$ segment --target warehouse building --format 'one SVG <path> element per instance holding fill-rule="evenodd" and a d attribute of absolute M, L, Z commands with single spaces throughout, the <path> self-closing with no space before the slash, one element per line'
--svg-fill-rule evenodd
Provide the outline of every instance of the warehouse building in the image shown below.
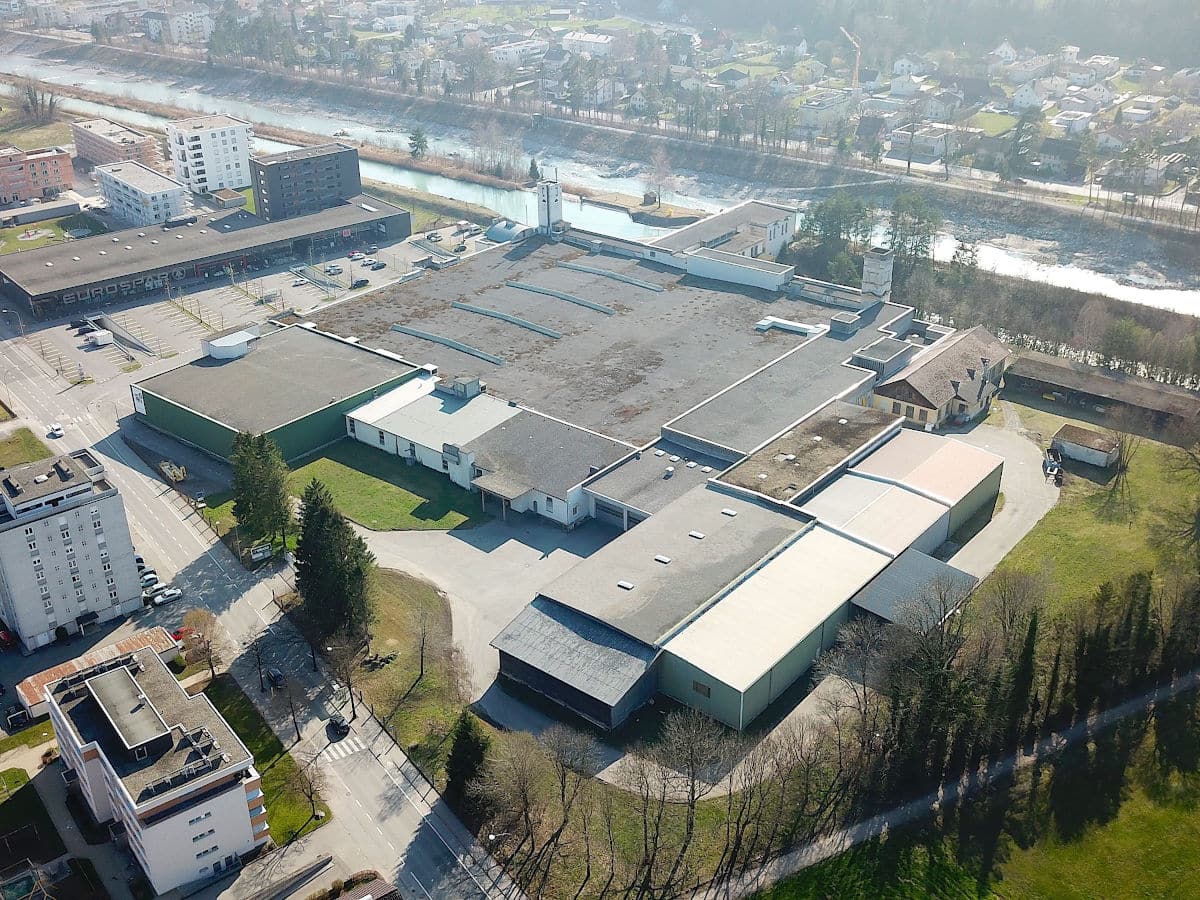
<path fill-rule="evenodd" d="M 374 350 L 303 325 L 293 325 L 240 341 L 245 351 L 230 358 L 207 357 L 131 385 L 135 413 L 142 422 L 222 459 L 228 459 L 234 437 L 240 432 L 264 433 L 273 439 L 289 462 L 345 436 L 345 414 L 424 372 L 387 351 Z"/>
<path fill-rule="evenodd" d="M 299 258 L 307 261 L 311 253 L 364 241 L 385 242 L 400 240 L 411 234 L 409 213 L 386 202 L 362 194 L 345 203 L 311 214 L 269 223 L 243 209 L 189 223 L 171 221 L 160 226 L 145 226 L 48 246 L 0 258 L 0 296 L 24 305 L 38 318 L 116 299 L 161 292 L 167 285 L 179 288 L 212 276 L 223 276 L 228 266 L 242 272 L 248 265 Z"/>

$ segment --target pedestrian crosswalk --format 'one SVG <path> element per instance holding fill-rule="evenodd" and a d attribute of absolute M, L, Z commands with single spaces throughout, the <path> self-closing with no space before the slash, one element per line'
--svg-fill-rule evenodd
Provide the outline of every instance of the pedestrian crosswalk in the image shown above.
<path fill-rule="evenodd" d="M 320 753 L 327 760 L 332 760 L 344 758 L 367 749 L 359 736 L 352 735 L 340 741 L 331 744 Z"/>

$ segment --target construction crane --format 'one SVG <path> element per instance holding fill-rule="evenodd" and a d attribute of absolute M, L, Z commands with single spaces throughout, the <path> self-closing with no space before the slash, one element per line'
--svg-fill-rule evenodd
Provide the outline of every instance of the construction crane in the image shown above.
<path fill-rule="evenodd" d="M 854 48 L 856 53 L 855 58 L 852 80 L 852 97 L 857 100 L 860 94 L 860 86 L 859 82 L 861 58 L 861 46 L 859 40 L 854 37 L 846 28 L 840 26 L 840 31 Z"/>

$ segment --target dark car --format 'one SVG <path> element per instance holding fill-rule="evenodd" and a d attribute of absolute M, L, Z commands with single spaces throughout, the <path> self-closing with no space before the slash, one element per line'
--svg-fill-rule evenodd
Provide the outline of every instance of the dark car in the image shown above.
<path fill-rule="evenodd" d="M 90 327 L 90 323 L 86 320 L 82 319 L 77 319 L 75 320 L 71 320 L 69 327 L 77 329 L 86 328 Z"/>
<path fill-rule="evenodd" d="M 364 278 L 354 279 L 351 285 L 351 289 L 356 289 L 368 286 L 370 283 L 368 279 Z"/>
<path fill-rule="evenodd" d="M 350 726 L 343 715 L 336 713 L 328 719 L 328 725 L 333 734 L 340 738 L 347 736 L 350 732 Z"/>
<path fill-rule="evenodd" d="M 285 678 L 281 670 L 276 667 L 270 667 L 265 671 L 265 675 L 268 681 L 276 688 L 282 688 L 285 683 Z"/>
<path fill-rule="evenodd" d="M 372 254 L 377 253 L 379 249 L 378 245 L 373 244 L 368 248 L 367 253 Z"/>
<path fill-rule="evenodd" d="M 386 268 L 386 262 L 382 261 L 376 261 L 371 265 L 370 269 L 373 271 L 378 271 Z"/>

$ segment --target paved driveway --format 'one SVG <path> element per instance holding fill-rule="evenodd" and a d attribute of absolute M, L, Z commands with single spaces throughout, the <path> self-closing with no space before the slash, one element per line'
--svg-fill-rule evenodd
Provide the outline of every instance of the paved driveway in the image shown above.
<path fill-rule="evenodd" d="M 1002 456 L 1005 460 L 1001 486 L 1004 497 L 1004 508 L 971 540 L 947 561 L 953 565 L 979 578 L 984 578 L 1057 502 L 1059 489 L 1045 479 L 1040 468 L 1044 450 L 1021 431 L 1019 419 L 1006 408 L 1005 423 L 1002 427 L 982 423 L 953 435 L 959 439 Z"/>
<path fill-rule="evenodd" d="M 361 530 L 380 565 L 427 579 L 446 594 L 451 605 L 454 639 L 463 649 L 471 667 L 472 699 L 479 699 L 498 673 L 498 654 L 488 643 L 547 584 L 618 535 L 615 529 L 591 521 L 569 533 L 532 517 L 510 515 L 508 521 L 492 520 L 474 528 L 449 531 L 374 532 Z"/>

